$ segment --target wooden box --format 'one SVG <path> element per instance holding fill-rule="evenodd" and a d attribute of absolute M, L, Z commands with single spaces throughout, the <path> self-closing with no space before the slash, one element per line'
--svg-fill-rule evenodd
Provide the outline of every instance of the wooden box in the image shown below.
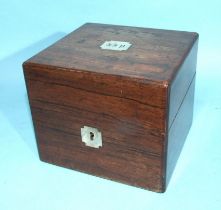
<path fill-rule="evenodd" d="M 158 192 L 164 192 L 169 180 L 192 122 L 198 35 L 198 33 L 110 25 L 87 23 L 70 34 L 25 62 L 23 66 L 37 142 L 40 159 L 46 162 L 132 185 Z"/>

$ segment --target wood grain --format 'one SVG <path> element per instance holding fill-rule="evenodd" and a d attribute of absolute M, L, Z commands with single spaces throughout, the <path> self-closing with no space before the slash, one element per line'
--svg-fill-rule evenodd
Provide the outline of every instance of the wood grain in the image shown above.
<path fill-rule="evenodd" d="M 192 123 L 193 113 L 194 94 L 195 84 L 195 75 L 192 80 L 181 105 L 174 121 L 169 131 L 168 136 L 167 157 L 166 172 L 167 170 L 166 177 L 166 184 L 168 185 L 169 181 L 171 177 L 177 161 L 178 159 L 187 136 Z"/>
<path fill-rule="evenodd" d="M 169 145 L 171 153 L 173 145 L 170 141 L 169 129 L 172 125 L 182 104 L 196 68 L 196 47 L 192 50 L 193 45 L 197 45 L 198 34 L 194 33 L 154 29 L 149 29 L 98 24 L 85 24 L 80 28 L 24 63 L 23 67 L 38 147 L 41 160 L 69 168 L 159 192 L 165 191 L 168 174 L 170 170 L 167 164 L 175 165 L 167 157 L 167 146 Z M 88 147 L 82 142 L 80 130 L 84 125 L 97 128 L 102 134 L 102 146 L 98 149 Z M 99 46 L 106 40 L 128 41 L 133 44 L 128 51 L 121 52 L 101 50 Z M 179 94 L 179 100 L 173 101 L 176 96 L 176 89 Z M 189 129 L 179 135 L 185 136 Z M 191 109 L 192 105 L 183 109 Z M 188 117 L 187 122 L 192 121 Z"/>
<path fill-rule="evenodd" d="M 163 144 L 165 133 L 165 108 L 147 104 L 138 99 L 132 99 L 137 97 L 126 98 L 118 96 L 115 92 L 99 93 L 78 88 L 72 87 L 73 82 L 68 85 L 58 83 L 53 81 L 54 71 L 47 77 L 52 79 L 46 83 L 46 78 L 43 79 L 45 69 L 41 68 L 42 78 L 33 77 L 31 67 L 26 72 L 26 78 L 29 94 L 31 109 L 39 146 L 40 156 L 42 160 L 56 164 L 105 177 L 145 188 L 150 188 L 161 192 L 162 184 L 162 158 Z M 89 148 L 81 141 L 80 130 L 84 125 L 98 128 L 102 133 L 103 147 L 99 149 Z M 156 90 L 159 96 L 155 99 L 161 99 L 161 106 L 166 103 L 165 98 L 167 89 L 159 85 L 156 87 L 146 85 L 144 89 L 145 91 L 149 88 L 152 90 Z M 110 88 L 120 84 L 109 81 L 106 85 L 110 84 Z M 97 81 L 97 90 L 102 89 Z M 161 92 L 158 88 L 162 88 Z M 87 76 L 89 81 L 89 74 Z M 63 77 L 62 81 L 65 81 Z"/>
<path fill-rule="evenodd" d="M 177 72 L 177 68 L 182 64 L 186 56 L 189 52 L 194 42 L 198 39 L 198 35 L 195 33 L 165 30 L 140 28 L 134 27 L 119 26 L 100 24 L 95 24 L 87 23 L 75 31 L 53 45 L 32 58 L 31 63 L 41 64 L 58 67 L 65 69 L 73 69 L 113 75 L 124 76 L 154 81 L 171 81 Z M 119 51 L 101 50 L 100 45 L 109 40 L 126 41 L 131 43 L 133 45 L 126 51 Z"/>
<path fill-rule="evenodd" d="M 190 85 L 192 81 L 196 71 L 197 51 L 198 45 L 198 41 L 196 41 L 193 46 L 182 65 L 180 66 L 179 71 L 176 76 L 173 80 L 170 86 L 170 98 L 169 103 L 170 101 L 169 108 L 169 120 L 168 124 L 169 128 L 170 128 L 175 117 L 181 105 L 185 95 L 186 95 Z"/>

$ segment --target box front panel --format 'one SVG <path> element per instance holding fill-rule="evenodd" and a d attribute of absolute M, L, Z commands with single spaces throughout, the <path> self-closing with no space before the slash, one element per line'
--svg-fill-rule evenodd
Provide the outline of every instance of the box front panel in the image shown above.
<path fill-rule="evenodd" d="M 143 97 L 135 99 L 126 97 L 119 97 L 116 92 L 106 92 L 104 90 L 115 89 L 114 84 L 120 84 L 115 82 L 108 84 L 99 83 L 102 79 L 97 81 L 97 92 L 90 91 L 86 87 L 84 88 L 75 81 L 76 77 L 71 77 L 75 73 L 67 75 L 67 80 L 62 77 L 62 81 L 70 81 L 64 84 L 60 83 L 55 71 L 50 77 L 50 82 L 44 75 L 44 71 L 38 72 L 31 70 L 26 70 L 26 80 L 28 88 L 30 102 L 39 150 L 40 158 L 44 161 L 70 168 L 137 186 L 157 191 L 164 191 L 163 168 L 165 127 L 165 110 L 162 105 L 166 103 L 165 96 L 161 98 L 161 107 L 152 105 L 145 103 Z M 96 128 L 101 132 L 102 138 L 102 146 L 98 148 L 89 147 L 82 142 L 81 129 L 85 126 Z M 157 100 L 163 92 L 157 91 L 155 95 L 149 98 L 149 102 L 154 103 L 154 96 Z M 89 79 L 87 74 L 84 77 L 88 79 L 88 87 L 94 83 L 93 78 Z M 138 84 L 139 90 L 144 90 L 143 86 Z M 149 88 L 154 89 L 152 86 L 145 85 L 145 89 Z M 120 91 L 126 91 L 126 88 Z"/>

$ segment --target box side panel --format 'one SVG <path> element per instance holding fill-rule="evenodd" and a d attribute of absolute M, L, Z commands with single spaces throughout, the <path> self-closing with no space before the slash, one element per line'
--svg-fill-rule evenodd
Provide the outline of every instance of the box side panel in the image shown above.
<path fill-rule="evenodd" d="M 197 56 L 198 40 L 196 40 L 193 46 L 180 68 L 178 72 L 171 85 L 170 89 L 169 98 L 170 98 L 169 103 L 168 128 L 167 156 L 166 161 L 166 184 L 168 184 L 173 171 L 181 151 L 192 122 L 193 108 L 194 95 L 195 83 L 195 74 L 196 70 Z"/>
<path fill-rule="evenodd" d="M 187 136 L 192 123 L 193 111 L 194 98 L 195 80 L 195 75 L 192 80 L 188 90 L 184 98 L 183 102 L 169 131 L 168 135 L 167 156 L 166 180 L 166 182 L 167 186 L 169 182 L 169 181 L 171 177 L 177 161 L 182 149 L 184 143 Z"/>
<path fill-rule="evenodd" d="M 166 96 L 165 89 L 156 85 L 144 84 L 130 82 L 121 78 L 107 78 L 111 81 L 106 81 L 105 75 L 89 74 L 84 74 L 74 72 L 74 71 L 63 74 L 59 70 L 52 73 L 46 68 L 37 69 L 26 66 L 25 71 L 30 103 L 32 112 L 39 149 L 40 158 L 47 162 L 99 176 L 159 192 L 163 191 L 162 170 L 163 149 L 165 133 L 165 106 Z M 86 147 L 81 138 L 81 129 L 84 125 L 96 128 L 102 133 L 102 147 L 98 148 Z M 143 97 L 146 91 L 147 98 Z"/>
<path fill-rule="evenodd" d="M 194 44 L 192 48 L 181 66 L 176 76 L 171 85 L 170 92 L 170 98 L 169 103 L 170 101 L 169 108 L 169 123 L 168 121 L 169 128 L 169 130 L 172 125 L 173 121 L 174 121 L 180 107 L 193 78 L 195 74 L 196 70 L 197 53 L 198 43 L 198 39 Z"/>

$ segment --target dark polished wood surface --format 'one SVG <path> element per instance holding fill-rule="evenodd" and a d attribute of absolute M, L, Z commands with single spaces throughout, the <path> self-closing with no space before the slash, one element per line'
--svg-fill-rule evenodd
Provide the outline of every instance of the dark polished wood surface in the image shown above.
<path fill-rule="evenodd" d="M 168 131 L 183 101 L 171 102 L 177 89 L 181 99 L 185 98 L 189 85 L 187 81 L 192 81 L 193 74 L 185 74 L 188 79 L 183 80 L 183 71 L 195 72 L 196 50 L 191 50 L 198 37 L 196 33 L 183 32 L 97 24 L 86 24 L 66 37 L 27 61 L 23 65 L 26 82 L 38 146 L 40 158 L 44 161 L 114 180 L 159 192 L 163 192 L 166 186 L 167 160 Z M 84 125 L 97 128 L 102 134 L 103 146 L 98 149 L 87 147 L 81 140 L 80 130 Z M 126 51 L 120 52 L 105 50 L 101 50 L 99 46 L 104 42 L 109 40 L 128 41 L 133 45 Z M 187 129 L 179 134 L 185 136 L 189 129 Z M 184 81 L 185 83 L 186 91 L 181 88 Z M 193 109 L 189 105 L 187 109 Z"/>
<path fill-rule="evenodd" d="M 30 60 L 31 63 L 42 64 L 57 67 L 68 70 L 73 69 L 108 74 L 150 80 L 155 81 L 170 81 L 175 75 L 178 69 L 189 52 L 193 44 L 199 36 L 195 33 L 154 29 L 110 25 L 100 24 L 93 24 L 87 23 L 75 31 L 59 41 Z M 109 40 L 124 41 L 129 42 L 133 45 L 126 51 L 121 51 L 101 50 L 100 45 Z"/>

